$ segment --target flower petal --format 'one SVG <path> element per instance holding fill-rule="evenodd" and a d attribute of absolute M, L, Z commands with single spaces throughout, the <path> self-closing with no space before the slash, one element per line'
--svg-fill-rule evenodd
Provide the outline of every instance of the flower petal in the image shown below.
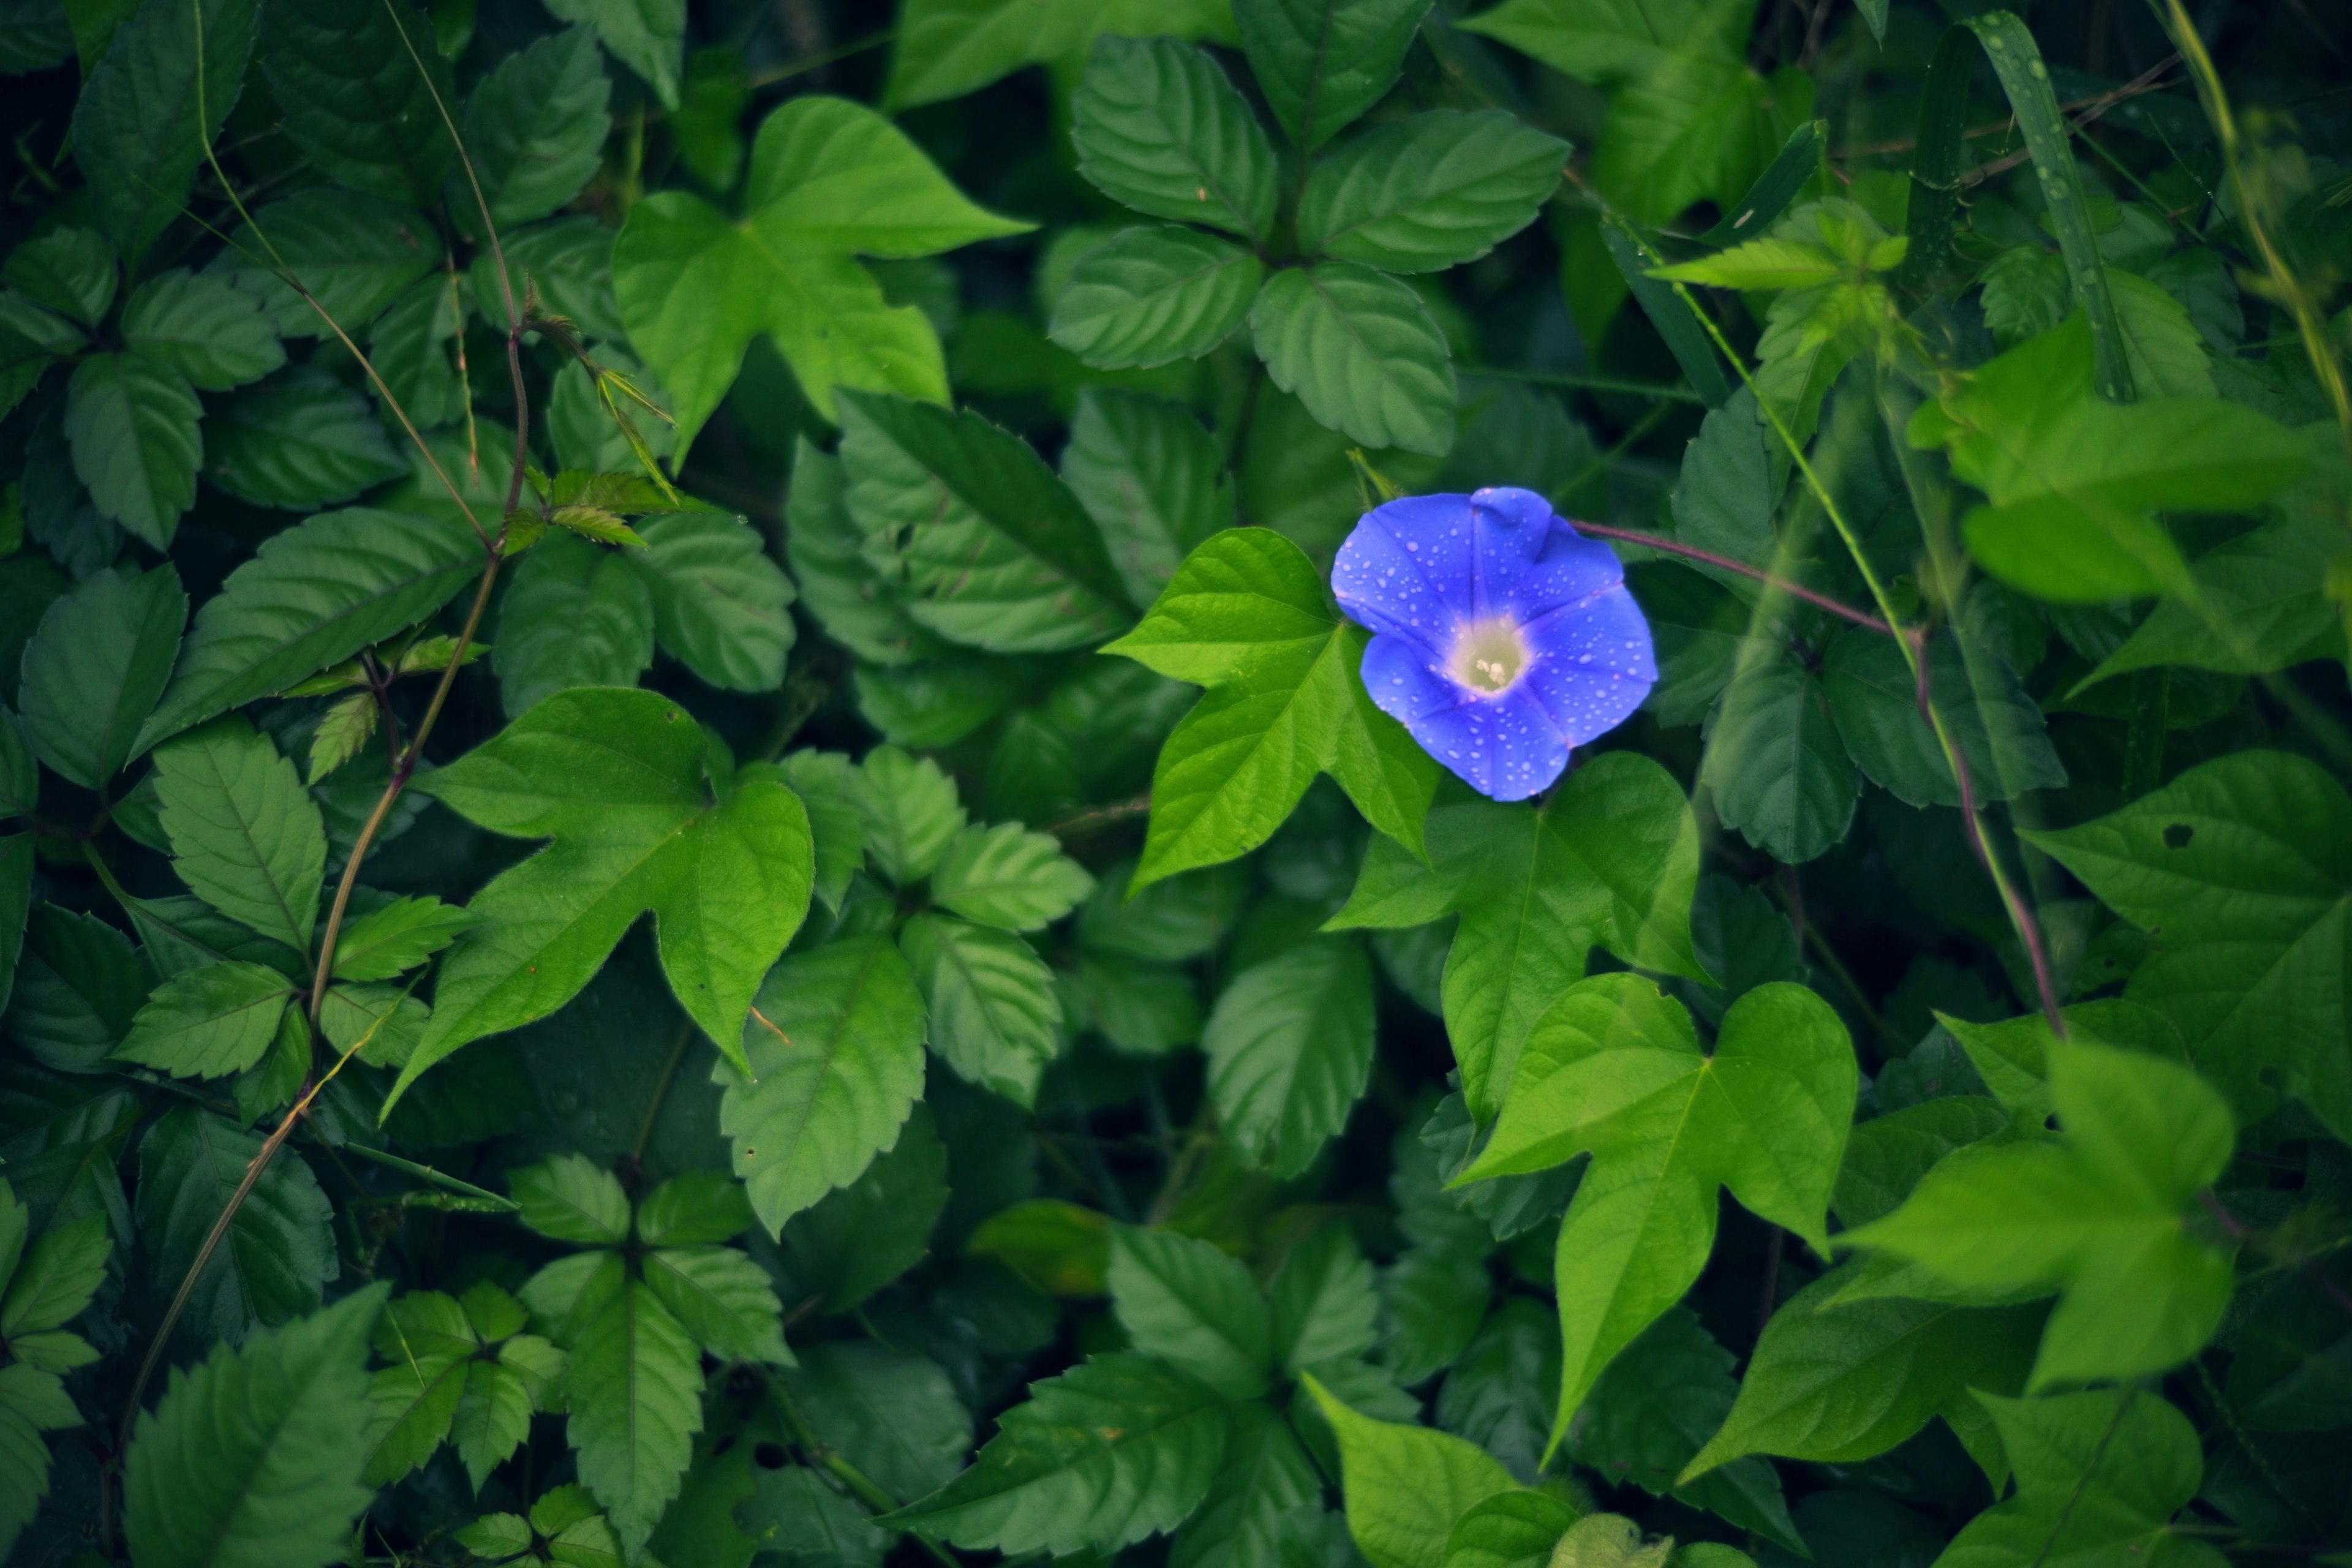
<path fill-rule="evenodd" d="M 1522 629 L 1534 660 L 1517 689 L 1530 690 L 1570 745 L 1583 744 L 1622 723 L 1643 703 L 1657 679 L 1652 638 L 1645 617 L 1622 582 L 1532 621 Z"/>
<path fill-rule="evenodd" d="M 1331 578 L 1335 595 L 1348 616 L 1374 632 L 1404 638 L 1438 656 L 1450 647 L 1456 624 L 1475 615 L 1473 512 L 1470 498 L 1460 495 L 1433 495 L 1391 501 L 1364 515 L 1339 550 Z"/>
<path fill-rule="evenodd" d="M 1606 542 L 1580 534 L 1570 521 L 1557 517 L 1543 500 L 1526 491 L 1500 489 L 1477 491 L 1473 498 L 1481 518 L 1480 538 L 1491 554 L 1498 558 L 1509 552 L 1507 568 L 1489 568 L 1486 614 L 1508 612 L 1524 624 L 1589 598 L 1623 583 L 1622 565 Z"/>
<path fill-rule="evenodd" d="M 1423 750 L 1485 795 L 1503 802 L 1523 799 L 1550 785 L 1566 767 L 1570 746 L 1527 680 L 1495 699 L 1468 695 L 1444 676 L 1416 645 L 1400 637 L 1376 635 L 1368 645 L 1361 667 L 1365 685 L 1375 704 L 1402 722 Z"/>

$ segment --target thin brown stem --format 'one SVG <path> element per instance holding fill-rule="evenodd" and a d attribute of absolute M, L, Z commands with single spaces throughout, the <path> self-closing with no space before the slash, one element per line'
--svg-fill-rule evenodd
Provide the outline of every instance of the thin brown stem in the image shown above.
<path fill-rule="evenodd" d="M 1752 565 L 1702 548 L 1687 545 L 1666 537 L 1574 519 L 1571 525 L 1582 532 L 1615 539 L 1692 559 L 1749 577 L 1861 626 L 1889 636 L 1896 635 L 1894 627 L 1883 619 Z"/>
<path fill-rule="evenodd" d="M 2105 93 L 2061 104 L 2061 112 L 2074 112 L 2095 108 L 2101 113 L 2126 100 L 2162 88 L 2165 84 L 2155 79 L 2181 58 L 2177 53 L 2131 82 Z M 1892 155 L 1916 151 L 1916 138 L 1904 139 L 1832 152 L 1830 158 L 1842 161 L 1868 157 Z M 2011 132 L 2016 128 L 2014 116 L 1963 130 L 1962 137 L 1973 140 Z"/>

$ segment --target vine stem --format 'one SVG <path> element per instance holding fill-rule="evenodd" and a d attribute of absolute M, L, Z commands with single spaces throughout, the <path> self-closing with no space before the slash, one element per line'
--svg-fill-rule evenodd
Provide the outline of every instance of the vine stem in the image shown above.
<path fill-rule="evenodd" d="M 1933 694 L 1927 628 L 1905 626 L 1856 532 L 1774 405 L 1762 393 L 1741 356 L 1735 351 L 1712 316 L 1701 309 L 1684 282 L 1669 280 L 1673 289 L 1738 374 L 1843 541 L 1886 626 L 1893 629 L 1915 679 L 1917 705 L 1932 729 L 1958 788 L 1964 828 L 1972 852 L 1987 870 L 2030 960 L 2043 1015 L 2056 1037 L 2065 1038 L 2065 1027 L 2055 993 L 2053 973 L 2038 919 L 1986 838 L 1979 817 L 1971 770 Z"/>
<path fill-rule="evenodd" d="M 1890 623 L 1822 594 L 1733 558 L 1662 536 L 1573 519 L 1570 524 L 1580 532 L 1622 541 L 1695 560 L 1744 575 L 1803 601 L 1860 626 L 1890 636 L 1900 635 Z"/>

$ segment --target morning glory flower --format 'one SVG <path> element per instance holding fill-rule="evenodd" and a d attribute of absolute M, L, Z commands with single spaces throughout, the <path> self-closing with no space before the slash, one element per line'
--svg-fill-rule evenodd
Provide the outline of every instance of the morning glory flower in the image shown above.
<path fill-rule="evenodd" d="M 1605 542 L 1584 537 L 1532 491 L 1490 487 L 1470 493 L 1400 498 L 1366 513 L 1339 552 L 1331 584 L 1344 613 L 1373 633 L 1362 662 L 1362 679 L 1374 703 L 1402 722 L 1427 752 L 1481 794 L 1504 801 L 1524 799 L 1549 786 L 1566 768 L 1570 750 L 1620 725 L 1642 703 L 1657 679 L 1650 629 L 1624 584 L 1622 565 Z"/>

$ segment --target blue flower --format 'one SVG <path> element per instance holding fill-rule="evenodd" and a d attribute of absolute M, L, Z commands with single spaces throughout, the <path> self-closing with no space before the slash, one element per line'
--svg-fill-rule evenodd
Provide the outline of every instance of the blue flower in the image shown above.
<path fill-rule="evenodd" d="M 1657 679 L 1649 626 L 1623 583 L 1622 567 L 1606 543 L 1582 536 L 1539 496 L 1519 489 L 1489 488 L 1470 495 L 1444 494 L 1395 500 L 1365 515 L 1339 552 L 1331 584 L 1347 616 L 1374 633 L 1362 660 L 1362 677 L 1374 703 L 1402 722 L 1426 751 L 1479 792 L 1496 800 L 1520 800 L 1549 787 L 1566 768 L 1570 749 L 1617 727 L 1642 703 Z"/>

